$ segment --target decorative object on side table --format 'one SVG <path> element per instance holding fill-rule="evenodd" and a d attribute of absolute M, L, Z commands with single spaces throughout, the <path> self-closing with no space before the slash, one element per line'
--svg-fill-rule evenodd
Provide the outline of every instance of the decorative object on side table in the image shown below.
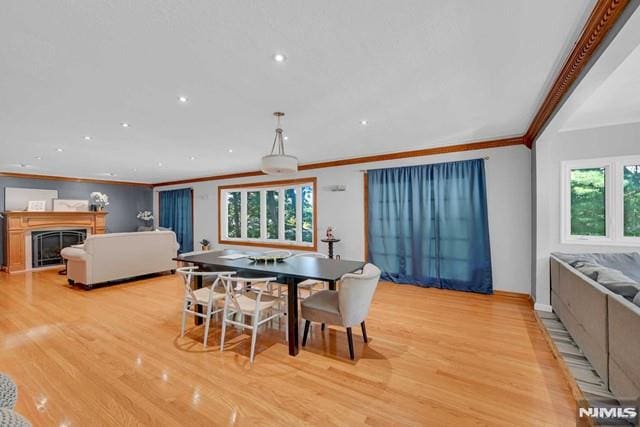
<path fill-rule="evenodd" d="M 92 201 L 92 206 L 95 206 L 95 211 L 104 211 L 105 207 L 109 205 L 109 199 L 108 195 L 105 194 L 100 192 L 92 192 L 90 195 L 91 203 Z"/>
<path fill-rule="evenodd" d="M 328 255 L 330 259 L 334 259 L 334 252 L 333 247 L 334 243 L 336 243 L 340 241 L 340 239 L 337 239 L 334 235 L 334 229 L 332 226 L 328 226 L 326 232 L 326 237 L 320 241 L 327 243 L 328 243 Z"/>
<path fill-rule="evenodd" d="M 201 247 L 203 251 L 208 251 L 210 248 L 210 241 L 206 239 L 202 239 L 199 243 L 201 244 Z"/>
<path fill-rule="evenodd" d="M 152 231 L 154 230 L 152 222 L 154 219 L 152 212 L 148 210 L 143 210 L 145 211 L 139 211 L 136 217 L 138 219 L 143 222 L 143 225 L 138 227 L 138 231 Z"/>

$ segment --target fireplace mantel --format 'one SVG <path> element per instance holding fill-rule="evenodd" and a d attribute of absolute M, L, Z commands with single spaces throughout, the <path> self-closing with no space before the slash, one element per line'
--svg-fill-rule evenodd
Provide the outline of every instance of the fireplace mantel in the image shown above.
<path fill-rule="evenodd" d="M 38 212 L 16 211 L 3 212 L 4 219 L 4 229 L 5 263 L 3 268 L 10 273 L 25 271 L 25 236 L 33 230 L 40 230 L 70 228 L 81 228 L 88 229 L 91 234 L 101 234 L 105 232 L 106 217 L 107 212 L 58 212 L 50 211 Z"/>

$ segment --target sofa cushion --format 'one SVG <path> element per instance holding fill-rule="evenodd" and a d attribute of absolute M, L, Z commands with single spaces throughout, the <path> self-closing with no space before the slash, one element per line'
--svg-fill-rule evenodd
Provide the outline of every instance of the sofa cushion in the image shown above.
<path fill-rule="evenodd" d="M 639 294 L 638 292 L 633 300 L 633 302 L 635 305 L 640 307 L 640 291 Z"/>
<path fill-rule="evenodd" d="M 573 261 L 571 265 L 586 276 L 602 285 L 611 291 L 626 298 L 633 299 L 640 291 L 640 285 L 632 279 L 628 277 L 620 271 L 590 262 L 580 261 Z"/>

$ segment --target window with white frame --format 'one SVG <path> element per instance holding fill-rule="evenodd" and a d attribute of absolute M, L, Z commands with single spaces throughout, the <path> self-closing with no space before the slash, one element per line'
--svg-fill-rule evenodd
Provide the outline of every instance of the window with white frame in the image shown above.
<path fill-rule="evenodd" d="M 315 211 L 316 205 L 315 178 L 268 182 L 233 186 L 219 187 L 219 205 L 220 231 L 219 242 L 229 244 L 249 244 L 258 246 L 316 248 L 316 225 Z"/>
<path fill-rule="evenodd" d="M 640 245 L 640 157 L 620 157 L 616 158 L 596 159 L 562 162 L 562 235 L 564 243 L 594 243 L 620 245 Z"/>

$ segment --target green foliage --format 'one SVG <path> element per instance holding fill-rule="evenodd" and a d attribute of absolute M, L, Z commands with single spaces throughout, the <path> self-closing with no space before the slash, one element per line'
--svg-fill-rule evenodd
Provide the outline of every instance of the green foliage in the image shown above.
<path fill-rule="evenodd" d="M 640 237 L 640 165 L 631 165 L 624 168 L 624 235 L 628 237 Z"/>
<path fill-rule="evenodd" d="M 279 239 L 279 216 L 278 212 L 279 192 L 276 190 L 269 190 L 266 194 L 266 205 L 267 213 L 266 211 L 267 229 L 267 239 Z"/>
<path fill-rule="evenodd" d="M 601 168 L 591 168 L 589 169 L 575 169 L 571 171 L 571 234 L 582 236 L 606 236 L 606 210 L 605 169 Z"/>
<path fill-rule="evenodd" d="M 302 188 L 302 241 L 310 243 L 313 242 L 313 194 L 312 187 L 306 186 Z"/>
<path fill-rule="evenodd" d="M 227 236 L 230 238 L 241 238 L 241 192 L 228 192 L 227 195 Z"/>
<path fill-rule="evenodd" d="M 247 238 L 261 238 L 260 227 L 260 191 L 251 191 L 247 193 Z"/>
<path fill-rule="evenodd" d="M 300 199 L 296 188 L 284 189 L 284 224 L 285 240 L 296 241 L 297 226 L 296 203 L 301 203 L 302 217 L 302 241 L 312 243 L 313 239 L 313 216 L 314 212 L 313 201 L 313 186 L 304 186 L 302 190 Z M 279 239 L 279 224 L 280 220 L 279 203 L 279 190 L 261 190 L 266 192 L 266 238 L 271 239 Z M 260 200 L 261 191 L 248 191 L 247 196 L 247 238 L 260 238 L 262 234 L 260 220 L 261 211 Z M 228 192 L 227 197 L 227 235 L 231 238 L 241 238 L 241 192 Z"/>
<path fill-rule="evenodd" d="M 296 190 L 292 188 L 284 191 L 285 200 L 284 201 L 284 205 L 285 211 L 284 215 L 285 229 L 285 240 L 294 241 L 296 240 Z"/>

